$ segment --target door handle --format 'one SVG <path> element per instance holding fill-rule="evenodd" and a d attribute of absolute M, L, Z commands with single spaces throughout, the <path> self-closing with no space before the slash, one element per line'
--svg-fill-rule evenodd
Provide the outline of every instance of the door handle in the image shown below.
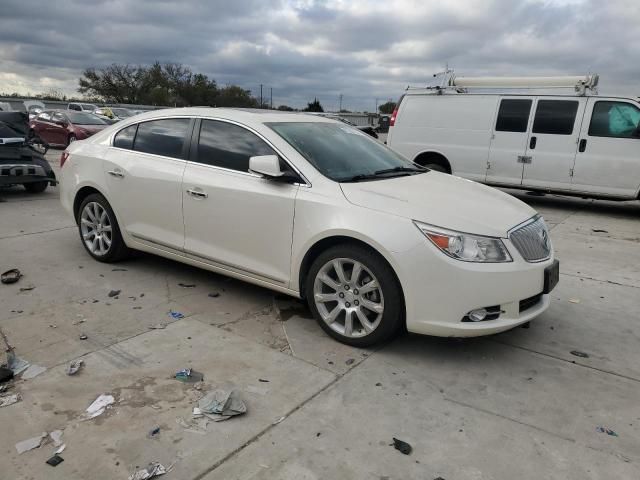
<path fill-rule="evenodd" d="M 586 150 L 587 140 L 588 139 L 581 139 L 579 143 L 579 147 L 578 151 L 580 152 L 584 152 Z"/>
<path fill-rule="evenodd" d="M 535 149 L 537 141 L 537 137 L 533 136 L 530 139 L 529 148 L 531 149 Z"/>
<path fill-rule="evenodd" d="M 123 172 L 118 169 L 114 170 L 111 170 L 107 172 L 109 175 L 120 178 L 124 178 L 124 176 Z"/>
<path fill-rule="evenodd" d="M 187 189 L 186 193 L 194 197 L 201 198 L 208 198 L 208 194 L 200 190 L 192 189 Z"/>
<path fill-rule="evenodd" d="M 527 164 L 531 164 L 532 162 L 532 156 L 518 156 L 517 159 L 517 163 Z"/>

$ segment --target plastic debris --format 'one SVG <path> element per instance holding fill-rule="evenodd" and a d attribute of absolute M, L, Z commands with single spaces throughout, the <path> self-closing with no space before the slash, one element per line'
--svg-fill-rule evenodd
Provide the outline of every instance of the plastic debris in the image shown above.
<path fill-rule="evenodd" d="M 43 432 L 40 436 L 35 437 L 16 443 L 15 447 L 19 455 L 20 454 L 40 447 L 45 437 L 47 437 L 47 432 Z"/>
<path fill-rule="evenodd" d="M 108 293 L 108 297 L 111 298 L 118 296 L 121 292 L 121 290 L 112 290 Z"/>
<path fill-rule="evenodd" d="M 158 436 L 160 432 L 160 428 L 161 427 L 157 426 L 150 430 L 147 436 L 149 438 L 154 438 Z"/>
<path fill-rule="evenodd" d="M 158 323 L 159 324 L 149 325 L 148 328 L 151 329 L 162 329 L 166 328 L 166 324 Z"/>
<path fill-rule="evenodd" d="M 55 454 L 55 455 L 47 460 L 46 463 L 54 467 L 63 462 L 65 460 L 57 454 Z"/>
<path fill-rule="evenodd" d="M 12 284 L 18 282 L 22 275 L 19 269 L 14 268 L 4 272 L 0 276 L 0 280 L 2 284 Z"/>
<path fill-rule="evenodd" d="M 163 475 L 169 471 L 161 464 L 156 462 L 151 462 L 146 468 L 138 470 L 127 478 L 130 480 L 144 480 L 149 479 L 153 477 Z"/>
<path fill-rule="evenodd" d="M 610 233 L 606 230 L 602 229 L 592 229 L 592 232 L 597 233 Z"/>
<path fill-rule="evenodd" d="M 244 414 L 247 410 L 246 406 L 242 400 L 240 399 L 235 391 L 216 390 L 208 393 L 198 401 L 198 407 L 206 417 L 216 422 L 227 420 L 233 416 Z"/>
<path fill-rule="evenodd" d="M 115 402 L 113 395 L 101 394 L 86 410 L 86 418 L 89 419 L 94 418 L 104 413 L 107 408 Z"/>
<path fill-rule="evenodd" d="M 53 453 L 56 454 L 56 455 L 62 453 L 66 448 L 66 444 L 63 444 Z"/>
<path fill-rule="evenodd" d="M 606 427 L 598 426 L 596 429 L 597 432 L 601 433 L 605 433 L 610 436 L 613 436 L 618 437 L 618 434 L 614 431 Z"/>
<path fill-rule="evenodd" d="M 412 451 L 412 446 L 408 443 L 404 441 L 398 439 L 394 437 L 392 446 L 393 445 L 395 449 L 399 451 L 405 455 L 410 455 Z"/>
<path fill-rule="evenodd" d="M 18 290 L 21 292 L 23 292 L 30 291 L 36 288 L 36 287 L 32 285 L 28 285 L 30 286 L 22 287 Z"/>
<path fill-rule="evenodd" d="M 186 368 L 179 371 L 175 373 L 175 378 L 183 382 L 188 383 L 196 383 L 201 381 L 205 378 L 203 374 L 194 370 L 190 368 Z"/>
<path fill-rule="evenodd" d="M 574 350 L 570 352 L 573 355 L 577 357 L 584 358 L 589 358 L 589 354 L 586 353 L 581 351 Z"/>
<path fill-rule="evenodd" d="M 570 303 L 579 304 L 580 302 L 580 300 L 576 298 L 571 298 L 568 300 Z"/>
<path fill-rule="evenodd" d="M 88 338 L 89 337 L 85 334 L 81 334 L 79 337 L 80 340 L 87 340 Z"/>
<path fill-rule="evenodd" d="M 54 430 L 48 434 L 54 445 L 54 446 L 59 447 L 62 445 L 62 437 L 64 432 L 61 430 Z"/>
<path fill-rule="evenodd" d="M 2 382 L 6 382 L 12 379 L 13 379 L 14 375 L 13 371 L 11 369 L 3 367 L 0 367 L 0 383 Z"/>
<path fill-rule="evenodd" d="M 183 288 L 195 288 L 196 286 L 196 284 L 192 284 L 178 283 L 179 286 Z"/>
<path fill-rule="evenodd" d="M 168 314 L 173 318 L 176 319 L 182 319 L 184 318 L 184 314 L 181 313 L 176 311 L 170 310 Z"/>
<path fill-rule="evenodd" d="M 8 395 L 0 396 L 0 408 L 8 406 L 16 403 L 20 401 L 20 395 L 18 394 L 12 394 Z"/>
<path fill-rule="evenodd" d="M 81 360 L 75 360 L 71 362 L 68 366 L 66 371 L 67 375 L 71 376 L 74 375 L 79 372 L 82 367 L 84 363 L 84 361 L 80 359 Z"/>
<path fill-rule="evenodd" d="M 268 383 L 271 382 L 267 379 L 265 379 L 259 378 L 258 381 L 264 383 Z"/>
<path fill-rule="evenodd" d="M 38 365 L 32 364 L 23 373 L 21 378 L 25 380 L 31 379 L 43 373 L 48 369 L 46 368 Z"/>

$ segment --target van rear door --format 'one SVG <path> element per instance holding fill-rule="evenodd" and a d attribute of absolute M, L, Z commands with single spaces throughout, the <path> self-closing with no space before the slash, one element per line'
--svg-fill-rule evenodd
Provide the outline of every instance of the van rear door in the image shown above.
<path fill-rule="evenodd" d="M 515 185 L 520 185 L 522 181 L 523 167 L 523 161 L 527 148 L 529 126 L 532 108 L 534 101 L 533 97 L 520 96 L 506 97 L 500 98 L 492 135 L 485 181 L 492 184 Z"/>
<path fill-rule="evenodd" d="M 535 113 L 525 156 L 522 185 L 532 187 L 571 190 L 571 180 L 578 144 L 578 138 L 587 99 L 583 97 L 538 97 L 535 107 Z"/>
<path fill-rule="evenodd" d="M 574 167 L 573 189 L 598 194 L 631 197 L 636 197 L 640 186 L 640 115 L 640 105 L 632 100 L 589 98 L 578 144 L 578 151 Z"/>

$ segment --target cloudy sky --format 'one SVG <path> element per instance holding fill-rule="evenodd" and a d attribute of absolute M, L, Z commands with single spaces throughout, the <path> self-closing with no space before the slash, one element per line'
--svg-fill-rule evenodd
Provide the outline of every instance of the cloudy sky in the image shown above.
<path fill-rule="evenodd" d="M 260 83 L 273 88 L 274 105 L 285 103 L 299 108 L 316 96 L 327 109 L 337 109 L 339 95 L 343 94 L 343 108 L 373 111 L 376 100 L 396 99 L 407 85 L 423 85 L 432 74 L 449 65 L 460 75 L 577 74 L 592 72 L 601 73 L 601 90 L 640 95 L 640 0 L 316 0 L 205 0 L 187 1 L 135 0 L 2 0 L 0 19 L 0 92 L 38 93 L 53 88 L 75 95 L 81 70 L 116 63 L 147 64 L 157 61 L 182 63 L 215 79 L 219 84 L 234 83 L 258 93 Z"/>

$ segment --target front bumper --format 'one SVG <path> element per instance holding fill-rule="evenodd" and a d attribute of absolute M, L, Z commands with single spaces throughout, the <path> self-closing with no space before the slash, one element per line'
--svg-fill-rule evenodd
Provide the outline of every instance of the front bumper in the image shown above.
<path fill-rule="evenodd" d="M 400 278 L 405 296 L 407 316 L 407 329 L 411 332 L 436 336 L 453 337 L 469 337 L 493 334 L 508 330 L 531 320 L 545 311 L 550 303 L 549 295 L 544 293 L 544 269 L 554 263 L 553 252 L 550 259 L 537 263 L 529 263 L 522 258 L 509 240 L 503 240 L 513 258 L 513 262 L 488 264 L 464 262 L 447 257 L 426 239 L 424 243 L 396 257 L 400 271 Z M 496 319 L 477 322 L 464 321 L 467 314 L 472 310 L 496 306 L 500 316 Z"/>

